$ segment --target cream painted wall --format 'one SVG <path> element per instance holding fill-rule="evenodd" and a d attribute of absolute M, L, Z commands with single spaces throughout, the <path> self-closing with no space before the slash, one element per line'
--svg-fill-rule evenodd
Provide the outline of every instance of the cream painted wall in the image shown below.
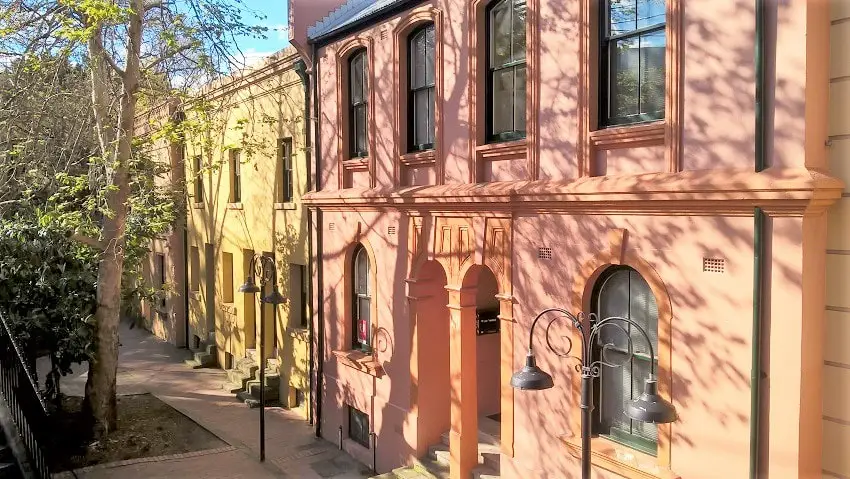
<path fill-rule="evenodd" d="M 211 113 L 205 121 L 191 105 L 186 107 L 187 121 L 203 125 L 187 141 L 187 172 L 190 208 L 189 217 L 189 246 L 204 251 L 204 244 L 214 245 L 214 264 L 201 263 L 199 291 L 190 298 L 190 330 L 204 341 L 208 336 L 209 312 L 214 311 L 215 338 L 220 367 L 244 357 L 247 350 L 258 347 L 261 312 L 254 300 L 235 290 L 246 280 L 251 254 L 274 254 L 280 291 L 287 298 L 299 293 L 290 282 L 290 265 L 308 265 L 307 248 L 307 223 L 300 202 L 308 182 L 304 127 L 304 86 L 295 68 L 298 59 L 294 49 L 290 48 L 271 56 L 260 66 L 205 88 L 203 98 L 210 103 Z M 307 329 L 300 327 L 300 319 L 289 316 L 300 314 L 287 303 L 278 308 L 273 326 L 270 307 L 266 308 L 265 349 L 267 357 L 273 358 L 275 334 L 277 356 L 281 366 L 281 401 L 294 406 L 296 388 L 309 397 Z M 293 201 L 283 203 L 281 178 L 282 166 L 277 157 L 280 139 L 292 139 Z M 234 149 L 240 149 L 241 201 L 231 202 L 231 154 Z M 193 159 L 197 154 L 202 156 L 203 198 L 195 198 Z M 225 271 L 221 261 L 225 253 L 233 254 L 233 267 Z M 233 302 L 223 301 L 229 295 L 233 296 Z M 208 284 L 213 277 L 216 284 L 212 287 Z M 216 274 L 206 274 L 211 267 Z"/>
<path fill-rule="evenodd" d="M 846 186 L 843 198 L 830 210 L 828 232 L 827 290 L 826 337 L 824 348 L 824 372 L 823 477 L 833 479 L 850 477 L 850 410 L 850 313 L 850 295 L 848 289 L 850 274 L 850 186 Z M 846 185 L 850 185 L 850 0 L 831 0 L 830 65 L 830 100 L 829 131 L 831 144 L 829 161 L 832 174 L 844 180 Z"/>

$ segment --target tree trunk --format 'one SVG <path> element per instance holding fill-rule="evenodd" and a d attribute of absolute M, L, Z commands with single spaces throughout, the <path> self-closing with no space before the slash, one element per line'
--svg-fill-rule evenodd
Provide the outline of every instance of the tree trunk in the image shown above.
<path fill-rule="evenodd" d="M 144 12 L 142 0 L 133 0 L 134 12 L 128 16 L 128 42 L 125 71 L 121 72 L 122 90 L 119 100 L 118 129 L 111 128 L 108 110 L 110 95 L 110 76 L 99 28 L 89 41 L 89 53 L 91 62 L 93 105 L 104 159 L 107 184 L 104 200 L 108 214 L 104 215 L 101 228 L 101 241 L 104 247 L 98 267 L 95 352 L 90 361 L 85 403 L 93 420 L 93 434 L 100 438 L 117 428 L 116 383 L 118 356 L 118 328 L 120 319 L 126 221 L 128 211 L 127 202 L 130 194 L 129 179 L 129 165 L 132 155 L 136 102 L 140 74 L 139 67 L 142 21 L 138 12 Z"/>

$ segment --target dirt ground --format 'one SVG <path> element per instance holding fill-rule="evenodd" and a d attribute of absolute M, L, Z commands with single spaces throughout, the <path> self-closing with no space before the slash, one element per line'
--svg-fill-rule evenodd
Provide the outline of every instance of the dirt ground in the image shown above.
<path fill-rule="evenodd" d="M 118 396 L 118 429 L 99 441 L 93 441 L 81 413 L 82 397 L 63 397 L 63 410 L 56 413 L 56 431 L 62 433 L 54 435 L 56 442 L 48 446 L 49 456 L 53 464 L 51 469 L 56 472 L 99 464 L 132 459 L 168 455 L 218 448 L 228 445 L 220 439 L 190 419 L 150 394 Z"/>

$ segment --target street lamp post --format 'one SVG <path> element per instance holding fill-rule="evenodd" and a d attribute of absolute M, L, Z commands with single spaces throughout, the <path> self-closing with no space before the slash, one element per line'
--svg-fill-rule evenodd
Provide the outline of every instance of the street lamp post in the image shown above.
<path fill-rule="evenodd" d="M 525 390 L 542 390 L 554 387 L 553 377 L 537 366 L 533 348 L 534 331 L 539 319 L 551 312 L 561 313 L 546 325 L 546 347 L 560 357 L 576 359 L 579 363 L 577 369 L 581 374 L 581 449 L 582 479 L 590 479 L 591 469 L 591 425 L 593 405 L 593 379 L 600 377 L 601 366 L 620 367 L 630 360 L 633 354 L 631 336 L 622 323 L 634 327 L 646 340 L 650 354 L 650 375 L 646 380 L 643 394 L 626 406 L 625 414 L 632 419 L 648 423 L 671 423 L 677 419 L 676 409 L 671 403 L 658 395 L 657 382 L 655 375 L 655 355 L 649 336 L 639 324 L 629 318 L 621 317 L 609 317 L 598 321 L 593 313 L 588 316 L 590 327 L 588 331 L 584 324 L 585 313 L 575 315 L 561 308 L 549 308 L 539 313 L 533 321 L 529 335 L 529 347 L 525 366 L 511 377 L 511 386 L 516 389 Z M 591 349 L 599 337 L 600 331 L 605 327 L 616 328 L 625 335 L 628 341 L 628 359 L 619 364 L 606 363 L 604 355 L 605 345 L 600 359 L 594 360 Z M 549 338 L 549 332 L 552 324 L 561 317 L 569 320 L 572 327 L 578 331 L 581 341 L 581 358 L 571 355 L 572 343 L 568 338 L 569 346 L 566 351 L 558 351 L 552 345 Z"/>
<path fill-rule="evenodd" d="M 264 344 L 265 340 L 262 304 L 272 304 L 272 322 L 274 326 L 277 306 L 286 303 L 287 299 L 278 291 L 276 266 L 274 259 L 268 256 L 258 254 L 252 257 L 249 267 L 249 273 L 244 284 L 239 287 L 239 292 L 247 294 L 254 294 L 265 290 L 266 284 L 272 283 L 273 291 L 265 297 L 261 297 L 259 361 L 260 403 L 260 461 L 265 461 L 265 419 L 264 415 L 265 405 L 265 366 Z M 255 276 L 259 278 L 259 287 L 255 281 Z"/>

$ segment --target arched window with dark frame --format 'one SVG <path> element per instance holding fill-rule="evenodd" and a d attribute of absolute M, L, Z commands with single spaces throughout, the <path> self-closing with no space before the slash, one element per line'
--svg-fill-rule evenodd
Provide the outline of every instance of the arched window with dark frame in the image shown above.
<path fill-rule="evenodd" d="M 519 139 L 526 137 L 526 28 L 527 8 L 525 0 L 501 0 L 488 5 L 486 26 L 487 48 L 487 120 L 487 141 L 502 141 Z"/>
<path fill-rule="evenodd" d="M 593 347 L 594 357 L 612 366 L 602 364 L 594 395 L 595 401 L 594 432 L 614 441 L 652 455 L 656 455 L 658 434 L 656 425 L 632 420 L 624 414 L 626 403 L 638 397 L 642 393 L 644 381 L 649 376 L 651 356 L 644 337 L 637 329 L 625 322 L 620 321 L 603 326 Z M 593 309 L 599 320 L 611 317 L 622 317 L 631 319 L 641 326 L 650 338 L 654 351 L 658 352 L 658 309 L 656 300 L 648 283 L 636 270 L 624 266 L 610 268 L 602 274 L 595 285 L 593 295 Z M 629 338 L 632 354 L 629 358 Z"/>
<path fill-rule="evenodd" d="M 370 283 L 371 267 L 368 255 L 365 248 L 359 243 L 354 252 L 352 265 L 353 279 L 352 330 L 353 328 L 352 348 L 367 353 L 371 352 L 371 287 Z"/>
<path fill-rule="evenodd" d="M 408 127 L 409 151 L 421 151 L 432 149 L 434 145 L 435 128 L 434 124 L 435 114 L 435 25 L 431 23 L 422 26 L 413 31 L 409 37 L 408 48 L 409 73 L 408 78 Z"/>
<path fill-rule="evenodd" d="M 368 155 L 367 123 L 368 119 L 368 93 L 367 58 L 366 49 L 361 49 L 351 55 L 348 63 L 349 69 L 349 131 L 350 157 L 364 157 Z"/>

